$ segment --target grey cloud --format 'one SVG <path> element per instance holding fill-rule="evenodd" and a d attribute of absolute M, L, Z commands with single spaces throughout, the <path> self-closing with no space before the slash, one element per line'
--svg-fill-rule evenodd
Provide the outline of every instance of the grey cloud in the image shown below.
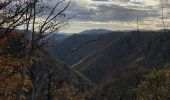
<path fill-rule="evenodd" d="M 137 15 L 142 21 L 142 19 L 155 18 L 160 18 L 161 14 L 161 6 L 163 6 L 169 8 L 170 6 L 162 3 L 164 1 L 160 1 L 160 5 L 152 6 L 147 5 L 147 7 L 144 2 L 131 2 L 135 0 L 81 0 L 83 1 L 77 0 L 72 0 L 70 7 L 67 9 L 67 13 L 69 16 L 76 15 L 78 16 L 72 20 L 81 21 L 95 21 L 99 22 L 116 21 L 136 21 Z M 168 11 L 167 13 L 169 13 Z M 118 1 L 120 2 L 117 2 Z"/>
<path fill-rule="evenodd" d="M 155 9 L 144 9 L 146 10 L 135 9 L 135 7 L 130 7 L 122 6 L 114 4 L 106 4 L 103 3 L 99 4 L 95 4 L 91 5 L 92 7 L 87 10 L 83 11 L 84 10 L 79 10 L 80 13 L 79 14 L 77 18 L 75 19 L 82 21 L 80 20 L 85 21 L 102 21 L 100 22 L 105 21 L 132 21 L 136 20 L 136 19 L 138 15 L 141 19 L 145 19 L 151 17 L 159 17 L 159 11 Z M 94 6 L 95 8 L 95 9 L 93 8 Z"/>

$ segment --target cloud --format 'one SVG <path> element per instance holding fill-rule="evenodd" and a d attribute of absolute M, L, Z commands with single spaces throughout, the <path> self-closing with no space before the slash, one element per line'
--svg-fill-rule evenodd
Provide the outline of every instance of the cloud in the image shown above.
<path fill-rule="evenodd" d="M 113 21 L 117 20 L 122 21 L 132 21 L 137 19 L 134 19 L 138 16 L 139 17 L 142 19 L 144 19 L 152 17 L 152 18 L 159 17 L 161 14 L 161 7 L 168 8 L 170 7 L 169 0 L 72 0 L 71 4 L 68 10 L 67 11 L 69 15 L 76 15 L 78 16 L 74 19 L 76 20 L 83 21 L 102 21 L 100 22 L 107 21 Z M 57 0 L 50 0 L 46 2 L 53 4 L 54 5 Z M 170 13 L 168 12 L 166 11 L 166 13 Z"/>
<path fill-rule="evenodd" d="M 101 25 L 95 23 L 109 23 L 111 24 L 107 26 L 103 25 L 103 28 L 112 28 L 109 26 L 115 27 L 114 25 L 116 25 L 116 27 L 121 25 L 120 23 L 119 23 L 120 25 L 112 24 L 116 22 L 122 22 L 122 23 L 126 22 L 130 24 L 128 25 L 131 26 L 130 23 L 134 23 L 136 20 L 138 16 L 140 20 L 145 22 L 146 25 L 146 21 L 146 20 L 159 19 L 160 21 L 161 15 L 162 7 L 164 7 L 164 16 L 167 20 L 169 16 L 170 18 L 170 11 L 168 10 L 170 7 L 170 0 L 72 0 L 71 4 L 68 10 L 67 11 L 68 15 L 71 16 L 77 15 L 78 16 L 73 19 L 72 20 L 72 24 L 74 27 L 78 27 L 76 29 L 81 26 L 80 30 L 83 29 L 83 28 L 82 22 L 85 22 L 84 27 L 86 27 L 90 26 L 89 29 L 92 28 L 92 24 L 87 25 L 88 21 L 89 23 L 93 22 L 96 27 L 100 28 Z M 160 25 L 156 25 L 156 23 L 153 23 L 154 26 L 160 26 L 161 23 L 157 23 Z M 147 21 L 148 23 L 152 24 L 152 21 Z M 126 26 L 120 28 L 127 29 L 127 26 L 125 27 Z M 77 23 L 80 23 L 79 26 Z M 75 22 L 76 24 L 73 23 Z M 52 0 L 54 1 L 56 0 Z"/>
<path fill-rule="evenodd" d="M 113 21 L 117 20 L 122 21 L 132 21 L 137 19 L 134 19 L 138 16 L 142 19 L 144 19 L 152 17 L 159 17 L 160 15 L 161 6 L 163 1 L 149 0 L 142 0 L 144 1 L 138 0 L 84 0 L 82 1 L 75 0 L 71 1 L 73 2 L 71 6 L 74 8 L 74 14 L 77 10 L 78 17 L 77 15 L 76 20 L 83 21 Z"/>

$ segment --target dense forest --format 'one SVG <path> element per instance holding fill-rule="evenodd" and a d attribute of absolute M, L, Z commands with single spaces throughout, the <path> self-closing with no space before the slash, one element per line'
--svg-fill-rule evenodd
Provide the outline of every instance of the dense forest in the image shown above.
<path fill-rule="evenodd" d="M 67 10 L 70 5 L 71 1 L 67 0 L 58 0 L 54 6 L 49 6 L 47 3 L 40 0 L 0 0 L 0 100 L 170 100 L 170 42 L 170 31 L 165 26 L 164 18 L 162 9 L 162 20 L 163 26 L 162 30 L 154 31 L 140 31 L 138 24 L 138 17 L 136 22 L 137 26 L 137 30 L 127 31 L 113 31 L 101 29 L 97 30 L 89 30 L 76 34 L 71 35 L 65 34 L 56 34 L 69 24 L 70 19 L 75 17 L 68 14 Z"/>

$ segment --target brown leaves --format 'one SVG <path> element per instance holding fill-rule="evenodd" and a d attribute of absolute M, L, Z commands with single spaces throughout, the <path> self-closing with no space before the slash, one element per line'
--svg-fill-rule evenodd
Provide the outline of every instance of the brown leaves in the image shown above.
<path fill-rule="evenodd" d="M 0 72 L 1 76 L 0 81 L 1 79 L 0 84 L 0 94 L 2 94 L 6 97 L 11 96 L 10 94 L 12 94 L 16 91 L 18 86 L 21 84 L 23 84 L 22 91 L 24 92 L 28 92 L 29 87 L 32 85 L 32 82 L 27 75 L 25 75 L 23 76 L 20 72 L 22 71 L 23 65 L 24 64 L 22 60 L 23 59 L 15 58 L 1 58 L 0 61 Z M 15 98 L 15 97 L 16 96 L 12 97 Z"/>
<path fill-rule="evenodd" d="M 134 89 L 135 92 L 137 96 L 137 100 L 167 100 L 169 99 L 170 91 L 170 69 L 169 65 L 165 68 L 157 70 L 155 69 L 150 72 L 146 77 L 145 80 L 141 81 L 141 82 L 138 86 L 138 87 Z"/>
<path fill-rule="evenodd" d="M 12 18 L 5 18 L 3 19 L 2 19 L 4 23 L 8 24 L 14 21 L 13 20 Z"/>
<path fill-rule="evenodd" d="M 65 85 L 61 88 L 57 90 L 55 94 L 56 94 L 55 97 L 56 100 L 85 100 L 85 93 L 82 93 L 75 88 L 74 86 L 66 84 L 63 84 Z"/>
<path fill-rule="evenodd" d="M 18 52 L 17 54 L 15 50 L 22 50 L 20 49 L 15 49 L 22 47 L 22 43 L 20 44 L 16 44 L 20 46 L 10 45 L 16 43 L 14 42 L 9 41 L 7 37 L 5 37 L 0 39 L 0 58 L 0 100 L 1 98 L 2 97 L 7 98 L 11 98 L 8 100 L 15 98 L 15 93 L 20 85 L 22 89 L 22 93 L 27 92 L 28 92 L 29 87 L 32 85 L 32 82 L 27 75 L 23 70 L 25 66 L 25 62 L 23 58 L 24 57 L 19 56 L 21 51 L 16 51 Z M 20 38 L 20 34 L 14 31 L 10 32 L 12 33 L 7 34 L 15 40 L 13 41 L 17 41 L 19 40 L 16 40 Z M 1 53 L 2 51 L 3 53 L 3 54 Z M 7 50 L 10 49 L 9 51 Z"/>
<path fill-rule="evenodd" d="M 1 76 L 0 81 L 1 79 L 0 86 L 0 90 L 5 91 L 12 92 L 20 81 L 21 81 L 21 75 L 20 77 L 19 73 L 15 72 L 17 70 L 21 68 L 21 60 L 16 58 L 1 58 L 0 61 L 0 70 Z"/>

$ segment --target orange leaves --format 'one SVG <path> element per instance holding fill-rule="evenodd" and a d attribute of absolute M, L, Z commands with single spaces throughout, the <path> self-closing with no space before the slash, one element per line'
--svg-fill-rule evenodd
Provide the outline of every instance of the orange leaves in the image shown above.
<path fill-rule="evenodd" d="M 2 75 L 1 76 L 0 81 L 1 79 L 0 86 L 0 90 L 9 92 L 14 90 L 19 81 L 21 81 L 21 77 L 18 73 L 14 72 L 18 69 L 21 69 L 19 68 L 21 65 L 21 63 L 19 59 L 11 58 L 1 58 L 0 61 L 0 71 Z M 18 67 L 17 69 L 14 67 Z"/>
<path fill-rule="evenodd" d="M 25 67 L 26 62 L 23 60 L 24 58 L 22 54 L 23 43 L 21 39 L 21 34 L 15 31 L 13 31 L 7 34 L 2 34 L 4 35 L 0 38 L 0 100 L 1 100 L 1 98 L 5 98 L 6 100 L 13 100 L 16 96 L 15 94 L 18 90 L 18 88 L 21 88 L 22 93 L 28 92 L 28 90 L 32 84 L 32 82 L 27 75 L 23 70 Z M 8 34 L 8 38 L 7 36 Z M 6 99 L 7 97 L 8 99 Z"/>
<path fill-rule="evenodd" d="M 9 18 L 6 18 L 2 19 L 4 23 L 8 24 L 14 21 L 12 20 L 14 19 Z"/>
<path fill-rule="evenodd" d="M 1 47 L 6 44 L 7 40 L 7 38 L 5 36 L 4 38 L 0 38 L 0 47 Z M 1 34 L 2 34 L 2 33 L 1 32 Z"/>
<path fill-rule="evenodd" d="M 11 31 L 13 32 L 7 33 L 8 34 L 2 33 L 0 31 L 1 36 L 3 34 L 2 38 L 0 38 L 0 47 L 5 46 L 6 46 L 6 45 L 9 41 L 8 42 L 7 36 L 7 34 L 9 38 L 10 37 L 16 39 L 16 40 L 19 39 L 21 34 L 15 31 Z"/>
<path fill-rule="evenodd" d="M 17 58 L 0 58 L 0 66 L 20 66 L 21 65 L 23 61 L 21 59 Z"/>
<path fill-rule="evenodd" d="M 0 83 L 0 87 L 1 93 L 3 91 L 7 93 L 8 94 L 9 94 L 13 92 L 14 92 L 14 91 L 16 88 L 21 79 L 19 74 L 16 74 L 8 78 L 4 78 Z"/>
<path fill-rule="evenodd" d="M 24 74 L 24 75 L 21 73 L 23 66 L 24 63 L 23 63 L 22 59 L 16 58 L 1 58 L 0 61 L 0 75 L 1 73 L 0 82 L 0 94 L 3 94 L 3 96 L 10 96 L 10 94 L 14 93 L 21 84 L 23 84 L 22 87 L 22 91 L 24 92 L 28 92 L 29 87 L 32 85 L 32 82 L 27 75 Z M 11 98 L 15 98 L 15 96 L 13 97 L 9 97 Z"/>
<path fill-rule="evenodd" d="M 19 38 L 21 34 L 15 31 L 13 31 L 8 34 L 13 38 L 18 39 Z"/>
<path fill-rule="evenodd" d="M 56 100 L 85 100 L 85 93 L 82 93 L 75 88 L 74 86 L 66 84 L 64 84 L 64 86 L 56 91 L 55 93 L 56 93 L 54 97 Z"/>

